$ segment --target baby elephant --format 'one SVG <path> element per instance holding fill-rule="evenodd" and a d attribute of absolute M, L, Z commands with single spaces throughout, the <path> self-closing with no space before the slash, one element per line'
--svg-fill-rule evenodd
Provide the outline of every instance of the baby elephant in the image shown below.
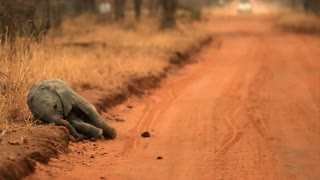
<path fill-rule="evenodd" d="M 116 138 L 116 130 L 108 125 L 106 123 L 101 117 L 96 110 L 94 106 L 85 99 L 77 94 L 75 91 L 73 91 L 69 85 L 63 81 L 58 79 L 51 79 L 37 82 L 33 84 L 29 91 L 27 99 L 27 104 L 34 117 L 46 123 L 53 123 L 57 125 L 63 125 L 67 127 L 70 131 L 71 135 L 73 135 L 76 139 L 81 140 L 87 138 L 97 139 L 103 135 L 105 138 L 112 139 Z"/>

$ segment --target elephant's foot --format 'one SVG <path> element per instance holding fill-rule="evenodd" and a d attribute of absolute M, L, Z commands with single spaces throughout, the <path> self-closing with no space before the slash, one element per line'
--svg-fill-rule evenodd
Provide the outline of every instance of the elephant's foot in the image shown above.
<path fill-rule="evenodd" d="M 76 129 L 76 131 L 86 136 L 90 139 L 96 139 L 101 138 L 103 134 L 103 130 L 85 122 L 76 120 L 72 120 L 71 122 L 72 126 Z"/>

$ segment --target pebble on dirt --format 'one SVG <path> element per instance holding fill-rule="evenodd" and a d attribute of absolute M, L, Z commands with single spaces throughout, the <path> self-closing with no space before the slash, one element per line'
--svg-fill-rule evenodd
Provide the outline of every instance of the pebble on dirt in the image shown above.
<path fill-rule="evenodd" d="M 95 158 L 94 155 L 91 155 L 90 158 Z"/>
<path fill-rule="evenodd" d="M 157 159 L 159 160 L 163 159 L 163 156 L 158 156 Z"/>
<path fill-rule="evenodd" d="M 125 120 L 121 118 L 115 118 L 114 120 L 118 122 L 124 122 Z"/>
<path fill-rule="evenodd" d="M 151 136 L 149 132 L 147 131 L 144 132 L 140 135 L 145 138 L 150 137 Z"/>

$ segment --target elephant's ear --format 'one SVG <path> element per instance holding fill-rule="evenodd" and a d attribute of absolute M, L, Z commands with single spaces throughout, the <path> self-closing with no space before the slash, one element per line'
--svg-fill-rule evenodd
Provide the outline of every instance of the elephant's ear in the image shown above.
<path fill-rule="evenodd" d="M 59 96 L 61 100 L 63 108 L 64 117 L 67 117 L 69 113 L 70 113 L 72 109 L 73 99 L 72 93 L 63 88 L 56 88 L 57 93 Z"/>

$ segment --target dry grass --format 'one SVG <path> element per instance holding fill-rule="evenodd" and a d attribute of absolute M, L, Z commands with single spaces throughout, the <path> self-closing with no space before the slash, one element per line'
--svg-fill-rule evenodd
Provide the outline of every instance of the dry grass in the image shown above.
<path fill-rule="evenodd" d="M 30 122 L 30 114 L 26 105 L 26 96 L 29 88 L 32 83 L 41 79 L 58 78 L 65 80 L 70 84 L 78 91 L 90 88 L 102 90 L 110 89 L 119 87 L 132 76 L 141 76 L 152 73 L 155 74 L 160 73 L 168 63 L 168 56 L 177 51 L 182 51 L 197 43 L 207 36 L 192 26 L 180 23 L 178 30 L 167 31 L 163 32 L 158 31 L 156 20 L 144 19 L 139 23 L 135 24 L 131 21 L 123 22 L 119 24 L 103 25 L 97 25 L 91 17 L 86 16 L 75 19 L 71 19 L 64 22 L 61 32 L 57 32 L 51 33 L 45 42 L 40 44 L 31 43 L 29 47 L 25 40 L 21 39 L 15 44 L 17 52 L 12 60 L 6 50 L 7 46 L 1 47 L 0 54 L 0 125 L 7 124 L 11 122 Z M 80 43 L 89 43 L 88 47 L 76 46 Z"/>
<path fill-rule="evenodd" d="M 283 29 L 288 30 L 286 31 L 291 31 L 305 33 L 320 33 L 320 17 L 312 14 L 308 14 L 301 12 L 293 12 L 283 16 L 278 20 L 277 25 Z"/>

